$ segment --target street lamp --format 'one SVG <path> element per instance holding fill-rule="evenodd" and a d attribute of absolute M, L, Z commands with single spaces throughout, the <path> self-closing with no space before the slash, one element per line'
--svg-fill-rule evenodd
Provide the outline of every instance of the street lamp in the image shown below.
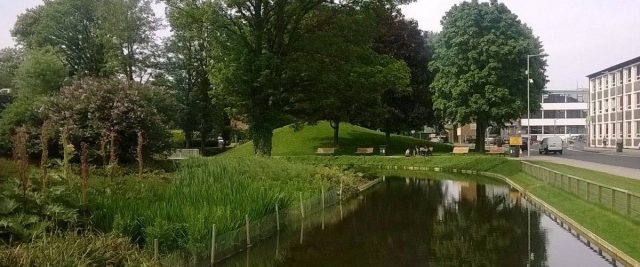
<path fill-rule="evenodd" d="M 535 57 L 544 57 L 549 55 L 545 53 L 541 53 L 543 54 L 527 55 L 527 72 L 526 70 L 527 76 L 527 129 L 527 156 L 530 157 L 530 143 L 531 139 L 530 124 L 530 85 L 533 81 L 530 78 L 530 58 Z"/>

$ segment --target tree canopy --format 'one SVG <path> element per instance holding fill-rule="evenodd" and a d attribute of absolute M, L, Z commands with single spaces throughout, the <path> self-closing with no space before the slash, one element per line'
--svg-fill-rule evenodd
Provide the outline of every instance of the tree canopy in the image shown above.
<path fill-rule="evenodd" d="M 434 90 L 434 106 L 438 115 L 447 122 L 464 124 L 476 122 L 476 149 L 484 152 L 485 129 L 491 124 L 500 125 L 517 119 L 527 111 L 527 55 L 536 55 L 544 52 L 540 41 L 528 26 L 524 24 L 503 4 L 493 1 L 486 3 L 473 1 L 454 5 L 446 14 L 442 20 L 443 29 L 437 38 L 434 60 L 430 65 L 431 69 L 437 73 L 432 86 Z M 546 62 L 542 57 L 531 58 L 531 76 L 532 80 L 530 96 L 532 110 L 538 109 L 546 79 L 545 71 Z"/>

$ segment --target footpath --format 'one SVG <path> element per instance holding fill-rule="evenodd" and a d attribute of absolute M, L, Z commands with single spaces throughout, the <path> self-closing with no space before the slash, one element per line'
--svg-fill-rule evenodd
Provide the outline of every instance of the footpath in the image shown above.
<path fill-rule="evenodd" d="M 570 146 L 569 150 L 596 153 L 604 155 L 618 156 L 635 157 L 636 157 L 640 158 L 640 149 L 632 149 L 626 148 L 621 152 L 616 152 L 615 148 L 611 148 L 591 147 L 584 147 L 580 149 L 572 148 Z"/>
<path fill-rule="evenodd" d="M 572 166 L 595 171 L 603 172 L 619 176 L 631 178 L 635 179 L 640 180 L 640 171 L 636 169 L 616 166 L 605 164 L 591 162 L 572 159 L 561 157 L 537 156 L 533 156 L 529 157 L 521 157 L 517 159 L 521 160 L 544 161 Z"/>

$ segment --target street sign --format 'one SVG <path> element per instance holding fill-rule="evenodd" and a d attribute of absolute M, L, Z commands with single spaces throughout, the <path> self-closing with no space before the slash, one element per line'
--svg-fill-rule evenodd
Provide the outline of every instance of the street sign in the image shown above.
<path fill-rule="evenodd" d="M 511 135 L 509 138 L 509 145 L 515 145 L 519 146 L 522 145 L 522 139 L 521 135 Z"/>

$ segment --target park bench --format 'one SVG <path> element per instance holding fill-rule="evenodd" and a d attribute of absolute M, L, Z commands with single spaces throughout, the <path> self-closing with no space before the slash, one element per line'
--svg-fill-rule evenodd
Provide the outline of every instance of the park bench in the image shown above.
<path fill-rule="evenodd" d="M 333 155 L 335 152 L 335 148 L 317 148 L 316 154 L 321 155 Z"/>
<path fill-rule="evenodd" d="M 168 159 L 173 160 L 179 160 L 186 159 L 192 157 L 196 157 L 200 156 L 200 152 L 199 149 L 176 149 L 168 158 Z"/>
<path fill-rule="evenodd" d="M 433 155 L 433 147 L 421 147 L 417 149 L 418 154 L 422 156 L 428 156 Z"/>
<path fill-rule="evenodd" d="M 369 155 L 374 153 L 374 148 L 372 147 L 358 147 L 355 153 L 359 155 L 363 155 L 364 156 Z"/>
<path fill-rule="evenodd" d="M 469 153 L 469 147 L 454 147 L 452 152 L 450 152 L 454 155 L 459 155 L 457 154 L 464 155 L 465 155 Z"/>
<path fill-rule="evenodd" d="M 489 155 L 500 155 L 504 156 L 505 155 L 505 151 L 504 147 L 491 147 L 489 151 L 486 153 Z"/>

